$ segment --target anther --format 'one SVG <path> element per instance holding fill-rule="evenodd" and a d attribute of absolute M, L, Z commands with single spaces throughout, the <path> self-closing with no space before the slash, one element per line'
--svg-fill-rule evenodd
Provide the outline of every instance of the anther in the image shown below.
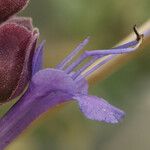
<path fill-rule="evenodd" d="M 141 40 L 144 36 L 144 34 L 140 34 L 137 30 L 137 26 L 135 25 L 134 24 L 133 28 L 135 35 L 136 33 L 137 38 L 136 39 L 137 41 Z"/>

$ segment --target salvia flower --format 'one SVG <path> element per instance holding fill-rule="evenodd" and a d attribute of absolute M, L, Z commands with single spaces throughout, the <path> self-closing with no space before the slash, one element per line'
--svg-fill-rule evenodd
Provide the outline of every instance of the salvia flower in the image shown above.
<path fill-rule="evenodd" d="M 43 113 L 55 106 L 68 101 L 75 100 L 78 104 L 81 110 L 86 117 L 93 120 L 101 121 L 114 124 L 117 123 L 124 117 L 125 113 L 121 110 L 113 106 L 103 99 L 98 97 L 94 96 L 88 94 L 88 84 L 86 78 L 98 68 L 110 61 L 114 57 L 121 54 L 126 53 L 133 51 L 141 44 L 144 35 L 141 35 L 137 32 L 135 26 L 134 28 L 137 34 L 137 39 L 122 45 L 109 50 L 100 50 L 84 51 L 76 60 L 72 62 L 72 60 L 79 52 L 88 42 L 89 38 L 85 39 L 82 43 L 78 45 L 76 49 L 71 52 L 63 61 L 54 68 L 50 68 L 42 69 L 42 62 L 43 48 L 44 42 L 38 47 L 34 54 L 32 65 L 32 77 L 30 82 L 28 88 L 24 94 L 10 110 L 1 118 L 0 123 L 0 148 L 3 149 L 21 133 L 24 129 L 30 125 L 30 123 L 40 116 Z M 89 69 L 88 69 L 96 60 L 101 60 L 99 64 Z M 82 66 L 80 64 L 89 57 L 92 58 Z M 80 68 L 76 70 L 79 65 L 80 65 Z M 67 63 L 71 63 L 69 67 Z"/>
<path fill-rule="evenodd" d="M 0 104 L 1 104 L 10 100 L 21 94 L 31 77 L 32 67 L 32 61 L 38 36 L 39 34 L 37 29 L 32 27 L 32 20 L 29 18 L 20 17 L 14 16 L 14 14 L 21 10 L 23 8 L 24 8 L 28 1 L 26 0 L 0 0 L 0 57 Z"/>

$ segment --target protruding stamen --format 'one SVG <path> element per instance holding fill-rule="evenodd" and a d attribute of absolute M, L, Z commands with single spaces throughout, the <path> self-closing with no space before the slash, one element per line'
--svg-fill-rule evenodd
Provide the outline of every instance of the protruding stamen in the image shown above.
<path fill-rule="evenodd" d="M 125 50 L 125 47 L 130 46 L 131 46 L 131 43 L 134 45 L 137 43 L 133 42 L 135 41 L 131 42 L 124 44 L 121 46 L 119 46 L 113 49 L 109 50 L 96 50 L 83 52 L 85 53 L 83 54 L 74 62 L 68 67 L 66 68 L 65 72 L 69 74 L 69 73 L 73 71 L 73 69 L 75 69 L 80 63 L 81 65 L 81 61 L 82 63 L 87 57 L 94 56 L 99 56 L 97 57 L 105 56 L 110 54 L 114 54 L 111 52 L 114 50 L 116 55 L 117 54 L 119 53 L 120 55 L 120 51 L 119 50 L 124 47 Z"/>
<path fill-rule="evenodd" d="M 134 26 L 134 30 L 136 35 L 137 35 L 137 39 L 133 41 L 127 43 L 119 46 L 112 49 L 106 50 L 96 50 L 86 51 L 74 62 L 69 66 L 68 66 L 65 71 L 68 75 L 69 74 L 79 65 L 86 59 L 89 57 L 93 57 L 93 59 L 88 62 L 82 67 L 72 75 L 73 80 L 74 79 L 78 79 L 83 72 L 85 72 L 83 76 L 85 77 L 87 76 L 104 64 L 106 63 L 115 56 L 119 54 L 128 53 L 133 51 L 139 47 L 142 42 L 143 38 L 143 35 L 138 33 L 136 29 L 136 26 Z M 88 70 L 89 67 L 99 58 L 103 60 L 97 64 L 93 67 Z M 103 56 L 107 56 L 108 54 L 108 57 L 104 59 L 102 59 Z M 72 54 L 74 52 L 74 51 L 71 53 Z M 72 55 L 70 56 L 73 57 Z"/>
<path fill-rule="evenodd" d="M 85 65 L 72 75 L 73 80 L 74 79 L 79 78 L 77 77 L 81 75 L 81 73 L 82 73 L 90 66 L 94 63 L 95 63 L 95 61 L 103 57 L 104 56 L 106 55 L 101 55 L 103 56 L 93 56 L 93 59 L 86 63 Z M 115 49 L 119 49 L 124 48 L 135 46 L 137 43 L 136 39 L 135 41 L 132 41 L 128 43 L 121 45 L 117 47 L 115 47 Z M 100 66 L 101 65 L 97 66 L 100 67 Z"/>
<path fill-rule="evenodd" d="M 114 58 L 116 55 L 111 55 L 109 56 L 96 65 L 86 72 L 81 76 L 80 76 L 77 78 L 75 79 L 78 81 L 82 78 L 84 77 L 85 78 L 101 67 L 101 66 L 105 64 Z"/>
<path fill-rule="evenodd" d="M 81 73 L 82 75 L 82 77 L 86 77 L 90 75 L 93 72 L 98 69 L 103 65 L 109 61 L 117 55 L 119 54 L 126 53 L 130 52 L 138 48 L 139 46 L 142 42 L 142 36 L 139 41 L 133 41 L 122 45 L 110 50 L 103 50 L 89 51 L 85 52 L 85 54 L 86 58 L 91 56 L 94 57 L 93 60 L 92 60 L 86 64 L 73 75 L 73 78 L 77 80 L 81 79 L 80 78 Z M 101 59 L 102 59 L 103 56 L 107 56 L 107 55 L 109 56 L 105 58 L 105 59 L 101 61 L 93 67 L 91 69 L 90 67 L 96 60 Z M 96 58 L 99 58 L 94 60 L 94 58 L 98 57 Z M 88 69 L 89 67 L 89 71 Z"/>
<path fill-rule="evenodd" d="M 59 69 L 64 69 L 65 66 L 79 53 L 84 47 L 84 46 L 88 44 L 90 37 L 87 37 L 84 41 L 77 46 L 65 59 L 59 64 L 58 64 L 56 68 Z"/>
<path fill-rule="evenodd" d="M 85 60 L 87 57 L 87 55 L 85 53 L 83 54 L 74 62 L 64 71 L 68 74 L 74 70 L 72 69 L 75 69 L 80 63 L 81 65 L 81 62 Z"/>
<path fill-rule="evenodd" d="M 128 53 L 133 51 L 139 47 L 142 42 L 142 36 L 135 47 L 121 48 L 115 48 L 108 50 L 97 50 L 85 51 L 86 55 L 90 56 L 103 55 L 103 56 L 113 54 L 119 54 Z"/>
<path fill-rule="evenodd" d="M 82 67 L 75 73 L 73 74 L 72 79 L 76 79 L 79 75 L 80 77 L 80 74 L 83 72 L 96 61 L 96 60 L 100 58 L 101 57 L 97 56 L 93 58 Z"/>

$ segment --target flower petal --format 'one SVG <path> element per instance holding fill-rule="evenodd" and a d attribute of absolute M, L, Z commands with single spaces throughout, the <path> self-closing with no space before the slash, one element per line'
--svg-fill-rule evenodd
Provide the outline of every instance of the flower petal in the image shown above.
<path fill-rule="evenodd" d="M 0 0 L 0 22 L 4 21 L 10 17 L 11 16 L 23 9 L 27 4 L 29 0 Z"/>
<path fill-rule="evenodd" d="M 37 72 L 41 70 L 43 65 L 43 46 L 44 48 L 45 41 L 43 41 L 36 50 L 34 54 L 34 55 L 32 63 L 32 76 Z"/>
<path fill-rule="evenodd" d="M 74 97 L 78 102 L 81 110 L 88 119 L 97 120 L 97 121 L 101 121 L 109 123 L 118 123 L 123 117 L 125 115 L 124 112 L 108 103 L 108 102 L 101 98 L 99 98 L 95 96 L 82 95 L 78 95 Z"/>
<path fill-rule="evenodd" d="M 86 95 L 88 94 L 88 86 L 89 88 L 88 83 L 85 78 L 81 77 L 81 79 L 76 81 L 77 80 L 75 80 L 77 87 L 78 91 L 77 92 L 81 94 Z"/>
<path fill-rule="evenodd" d="M 71 77 L 64 72 L 60 70 L 54 69 L 45 69 L 36 73 L 33 77 L 30 84 L 30 88 L 35 90 L 41 94 L 49 93 L 55 91 L 60 91 L 69 94 L 74 95 L 76 93 L 77 89 L 75 82 L 73 81 Z"/>

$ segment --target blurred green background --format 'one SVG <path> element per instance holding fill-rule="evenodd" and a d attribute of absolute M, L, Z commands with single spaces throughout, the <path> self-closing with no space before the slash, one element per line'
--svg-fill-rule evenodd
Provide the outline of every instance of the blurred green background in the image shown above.
<path fill-rule="evenodd" d="M 56 111 L 50 112 L 37 121 L 8 148 L 8 150 L 88 150 L 150 150 L 150 77 L 149 79 L 150 73 L 150 44 L 139 55 L 139 56 L 129 61 L 113 74 L 103 81 L 99 81 L 94 85 L 90 86 L 90 93 L 105 98 L 111 103 L 121 108 L 126 112 L 126 116 L 123 122 L 117 125 L 113 125 L 87 120 L 80 112 L 76 103 L 70 103 L 62 107 Z M 45 38 L 47 42 L 45 49 L 45 67 L 54 67 L 63 58 L 81 41 L 87 36 L 91 36 L 91 43 L 85 48 L 90 49 L 95 49 L 110 48 L 130 33 L 134 24 L 140 25 L 149 19 L 150 0 L 134 0 L 130 1 L 122 0 L 70 0 L 31 0 L 30 5 L 21 15 L 33 17 L 34 25 L 40 29 L 41 36 L 40 41 Z M 0 113 L 2 115 L 4 110 L 8 108 L 10 104 L 6 104 Z"/>

